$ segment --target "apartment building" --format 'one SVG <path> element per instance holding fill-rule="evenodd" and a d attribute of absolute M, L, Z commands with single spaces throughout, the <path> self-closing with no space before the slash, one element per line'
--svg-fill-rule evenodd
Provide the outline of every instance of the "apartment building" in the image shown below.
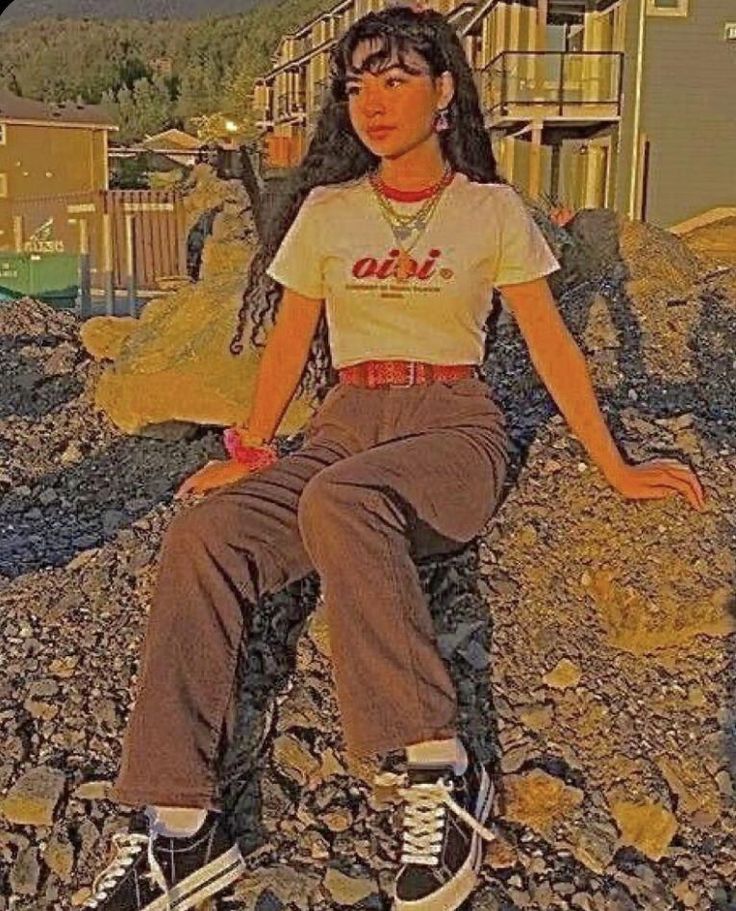
<path fill-rule="evenodd" d="M 667 227 L 707 215 L 707 211 L 736 205 L 736 179 L 732 162 L 736 153 L 736 13 L 733 0 L 436 0 L 431 4 L 448 18 L 458 33 L 475 77 L 484 118 L 502 174 L 533 198 L 574 208 L 605 207 Z M 335 41 L 356 18 L 384 6 L 383 0 L 344 0 L 280 41 L 271 71 L 256 82 L 254 100 L 267 168 L 295 166 L 304 153 L 328 83 L 328 56 Z"/>

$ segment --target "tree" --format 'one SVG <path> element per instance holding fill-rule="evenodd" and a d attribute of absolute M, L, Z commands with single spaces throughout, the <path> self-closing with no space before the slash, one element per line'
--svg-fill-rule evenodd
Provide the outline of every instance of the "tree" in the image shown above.
<path fill-rule="evenodd" d="M 211 58 L 205 58 L 192 62 L 182 77 L 179 89 L 179 96 L 176 109 L 178 116 L 184 119 L 216 111 L 220 108 L 222 92 L 222 74 L 219 70 L 216 61 Z"/>
<path fill-rule="evenodd" d="M 136 113 L 137 123 L 137 134 L 141 137 L 158 133 L 168 125 L 173 115 L 173 107 L 168 88 L 164 79 L 160 77 L 152 79 L 139 79 L 134 83 L 133 92 L 133 101 Z"/>
<path fill-rule="evenodd" d="M 116 102 L 119 131 L 118 138 L 123 142 L 128 142 L 134 139 L 138 134 L 137 114 L 134 99 L 133 92 L 127 86 L 123 86 L 117 93 Z"/>
<path fill-rule="evenodd" d="M 252 111 L 253 81 L 271 68 L 271 56 L 281 36 L 333 4 L 327 0 L 284 0 L 268 4 L 264 2 L 239 16 L 191 21 L 89 20 L 45 19 L 0 30 L 0 84 L 25 97 L 57 101 L 73 100 L 79 97 L 90 103 L 104 103 L 119 119 L 121 141 L 140 138 L 147 132 L 156 132 L 187 118 L 224 112 L 239 123 L 241 136 L 255 139 Z M 160 60 L 168 61 L 165 80 L 158 75 Z"/>

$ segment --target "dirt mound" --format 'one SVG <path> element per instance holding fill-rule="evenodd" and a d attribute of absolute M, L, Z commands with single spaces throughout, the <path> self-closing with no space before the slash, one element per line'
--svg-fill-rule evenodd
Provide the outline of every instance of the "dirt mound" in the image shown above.
<path fill-rule="evenodd" d="M 569 258 L 560 306 L 567 324 L 584 349 L 610 428 L 632 462 L 665 454 L 691 461 L 709 493 L 709 508 L 697 514 L 680 499 L 626 502 L 606 484 L 568 429 L 531 365 L 520 334 L 510 318 L 500 320 L 485 374 L 509 420 L 513 457 L 502 504 L 483 534 L 460 554 L 420 565 L 420 578 L 436 619 L 439 643 L 458 686 L 464 734 L 495 767 L 502 791 L 494 812 L 500 840 L 489 850 L 470 909 L 711 910 L 732 904 L 736 856 L 732 779 L 736 726 L 733 616 L 734 544 L 736 537 L 736 271 L 708 277 L 683 244 L 648 226 L 633 227 L 594 212 L 579 214 L 564 240 Z M 222 450 L 218 434 L 203 428 L 194 439 L 168 441 L 126 436 L 93 404 L 100 368 L 84 351 L 75 318 L 28 300 L 0 306 L 0 633 L 3 643 L 0 689 L 0 911 L 44 911 L 80 903 L 124 814 L 105 799 L 117 765 L 162 534 L 183 504 L 170 499 L 183 478 Z M 232 908 L 386 908 L 397 859 L 397 803 L 370 784 L 370 769 L 344 753 L 330 671 L 329 638 L 320 609 L 319 579 L 314 574 L 263 603 L 249 652 L 241 664 L 239 736 L 224 765 L 229 802 L 245 847 L 257 846 Z M 299 444 L 299 437 L 284 437 L 281 453 Z M 601 231 L 601 250 L 595 251 L 595 223 Z"/>
<path fill-rule="evenodd" d="M 736 266 L 736 216 L 730 216 L 689 232 L 681 237 L 689 248 L 701 256 L 707 257 L 716 263 L 727 265 Z"/>

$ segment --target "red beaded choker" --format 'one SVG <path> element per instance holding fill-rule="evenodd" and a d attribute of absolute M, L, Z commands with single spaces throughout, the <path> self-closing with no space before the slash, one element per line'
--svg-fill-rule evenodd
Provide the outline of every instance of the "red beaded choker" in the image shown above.
<path fill-rule="evenodd" d="M 416 190 L 404 190 L 397 188 L 391 187 L 381 181 L 381 190 L 384 196 L 399 201 L 413 202 L 429 198 L 435 194 L 437 190 L 437 184 L 433 185 L 429 187 Z"/>

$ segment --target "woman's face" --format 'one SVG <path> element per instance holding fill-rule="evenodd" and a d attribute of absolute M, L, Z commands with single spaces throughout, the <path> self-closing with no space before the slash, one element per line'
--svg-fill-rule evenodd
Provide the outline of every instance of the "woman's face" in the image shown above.
<path fill-rule="evenodd" d="M 346 86 L 349 115 L 356 134 L 371 152 L 381 157 L 397 157 L 420 144 L 435 133 L 434 125 L 437 109 L 447 106 L 452 95 L 452 76 L 447 72 L 436 79 L 432 78 L 427 62 L 417 52 L 409 51 L 404 56 L 405 62 L 415 73 L 402 69 L 397 58 L 390 61 L 375 75 L 368 71 L 358 73 L 361 63 L 380 45 L 365 42 L 356 48 L 353 58 L 353 70 L 348 72 Z"/>

